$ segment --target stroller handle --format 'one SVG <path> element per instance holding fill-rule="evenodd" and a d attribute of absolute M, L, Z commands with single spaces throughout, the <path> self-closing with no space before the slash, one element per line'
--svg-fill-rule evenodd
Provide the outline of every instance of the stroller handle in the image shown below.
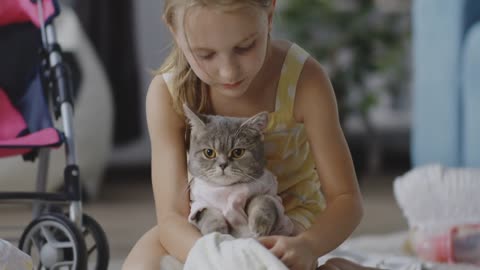
<path fill-rule="evenodd" d="M 40 26 L 41 35 L 43 47 L 46 48 L 48 44 L 47 37 L 46 37 L 44 13 L 43 2 L 42 0 L 31 0 L 32 3 L 36 3 L 37 7 L 37 10 Z"/>

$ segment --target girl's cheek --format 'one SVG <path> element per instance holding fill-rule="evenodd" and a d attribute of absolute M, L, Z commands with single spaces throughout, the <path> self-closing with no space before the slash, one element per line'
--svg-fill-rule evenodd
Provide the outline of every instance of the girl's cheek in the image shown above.
<path fill-rule="evenodd" d="M 210 85 L 214 82 L 212 82 L 214 74 L 212 72 L 209 68 L 211 68 L 209 66 L 205 65 L 200 66 L 196 65 L 192 65 L 192 69 L 199 79 L 208 84 Z"/>
<path fill-rule="evenodd" d="M 260 70 L 264 63 L 265 55 L 262 53 L 258 53 L 253 55 L 252 56 L 249 60 L 249 66 L 254 70 L 257 72 Z"/>
<path fill-rule="evenodd" d="M 193 71 L 196 75 L 198 77 L 203 81 L 207 83 L 211 80 L 209 74 L 211 74 L 210 67 L 210 65 L 203 63 L 200 59 L 196 59 L 191 55 L 190 55 L 186 57 Z"/>

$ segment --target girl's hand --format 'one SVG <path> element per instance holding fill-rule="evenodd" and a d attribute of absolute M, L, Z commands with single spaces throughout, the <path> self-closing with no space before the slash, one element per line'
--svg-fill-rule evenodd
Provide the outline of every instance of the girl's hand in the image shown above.
<path fill-rule="evenodd" d="M 265 237 L 262 237 L 257 240 L 268 249 L 278 258 L 291 270 L 309 270 L 316 269 L 317 263 L 317 257 L 313 253 L 312 249 L 305 241 L 298 237 L 274 236 L 269 236 Z"/>

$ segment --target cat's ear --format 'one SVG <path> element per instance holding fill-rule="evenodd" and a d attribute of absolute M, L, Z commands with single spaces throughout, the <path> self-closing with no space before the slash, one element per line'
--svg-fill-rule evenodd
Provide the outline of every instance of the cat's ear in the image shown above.
<path fill-rule="evenodd" d="M 194 113 L 184 102 L 183 107 L 185 115 L 189 121 L 190 125 L 191 125 L 192 129 L 201 129 L 205 128 L 206 125 L 196 113 Z"/>
<path fill-rule="evenodd" d="M 245 127 L 248 126 L 248 127 L 256 130 L 261 133 L 263 133 L 263 130 L 267 127 L 268 119 L 268 113 L 266 112 L 261 112 L 248 119 L 246 121 L 242 123 L 241 127 Z"/>

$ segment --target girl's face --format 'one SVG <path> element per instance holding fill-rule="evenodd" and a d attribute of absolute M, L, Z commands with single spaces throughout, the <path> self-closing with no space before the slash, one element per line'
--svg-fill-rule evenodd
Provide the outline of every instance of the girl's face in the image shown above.
<path fill-rule="evenodd" d="M 269 30 L 271 26 L 271 15 L 266 10 L 252 7 L 244 7 L 229 11 L 206 7 L 196 7 L 188 8 L 182 28 L 181 24 L 175 35 L 177 43 L 184 53 L 192 69 L 199 78 L 210 86 L 212 90 L 228 97 L 239 97 L 247 91 L 248 87 L 263 65 L 266 57 Z"/>

